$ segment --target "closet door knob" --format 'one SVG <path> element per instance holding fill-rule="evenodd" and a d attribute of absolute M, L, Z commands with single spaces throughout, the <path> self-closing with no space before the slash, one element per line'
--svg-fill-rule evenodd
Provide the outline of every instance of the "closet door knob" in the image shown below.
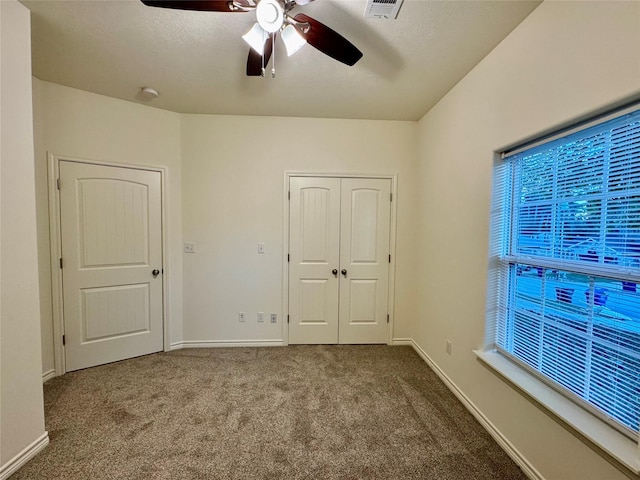
<path fill-rule="evenodd" d="M 346 276 L 345 277 L 345 279 L 347 275 L 347 271 L 346 269 L 342 269 L 341 271 L 342 275 Z"/>
<path fill-rule="evenodd" d="M 332 272 L 333 275 L 336 276 L 338 275 L 338 271 L 337 269 L 333 269 Z"/>

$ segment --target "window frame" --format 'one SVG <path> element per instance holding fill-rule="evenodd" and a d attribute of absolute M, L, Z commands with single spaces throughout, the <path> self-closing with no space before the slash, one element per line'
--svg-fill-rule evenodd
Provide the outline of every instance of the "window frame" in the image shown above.
<path fill-rule="evenodd" d="M 517 211 L 513 206 L 517 201 L 515 169 L 508 159 L 520 153 L 564 139 L 571 135 L 639 110 L 640 104 L 637 103 L 574 125 L 497 154 L 494 165 L 494 184 L 491 214 L 490 240 L 485 348 L 475 352 L 482 363 L 494 370 L 595 445 L 636 474 L 640 473 L 640 457 L 639 434 L 624 428 L 621 422 L 610 419 L 587 401 L 568 389 L 557 385 L 555 381 L 498 346 L 500 318 L 506 318 L 508 301 L 507 296 L 514 294 L 508 285 L 514 276 L 509 273 L 514 264 L 521 263 L 559 270 L 568 270 L 590 276 L 605 277 L 640 283 L 640 272 L 629 267 L 618 266 L 612 267 L 598 263 L 590 265 L 584 262 L 513 254 L 513 247 L 517 233 Z M 500 189 L 511 192 L 507 195 L 495 195 Z"/>

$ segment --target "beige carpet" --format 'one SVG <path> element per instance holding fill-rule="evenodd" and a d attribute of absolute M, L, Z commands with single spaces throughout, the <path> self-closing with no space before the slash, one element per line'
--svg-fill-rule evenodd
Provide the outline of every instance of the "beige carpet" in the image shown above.
<path fill-rule="evenodd" d="M 294 346 L 269 348 L 193 349 L 156 354 L 67 374 L 45 384 L 46 425 L 52 443 L 10 479 L 427 479 L 526 479 L 523 474 L 410 347 L 381 346 Z"/>

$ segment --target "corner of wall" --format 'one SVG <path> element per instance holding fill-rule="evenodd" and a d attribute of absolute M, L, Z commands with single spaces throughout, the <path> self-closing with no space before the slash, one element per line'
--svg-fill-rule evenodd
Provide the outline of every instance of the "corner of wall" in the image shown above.
<path fill-rule="evenodd" d="M 0 318 L 2 334 L 0 338 L 0 364 L 2 381 L 0 385 L 0 423 L 0 474 L 4 479 L 47 444 L 48 438 L 44 428 L 44 412 L 41 370 L 40 318 L 35 207 L 35 199 L 31 65 L 30 11 L 15 0 L 0 2 L 0 36 L 2 81 L 0 88 L 2 107 L 0 113 L 0 149 L 1 165 L 0 190 L 1 220 L 0 235 L 1 289 Z"/>

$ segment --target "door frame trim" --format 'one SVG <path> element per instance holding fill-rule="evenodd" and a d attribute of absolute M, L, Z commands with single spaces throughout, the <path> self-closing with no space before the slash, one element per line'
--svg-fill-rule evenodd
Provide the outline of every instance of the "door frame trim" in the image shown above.
<path fill-rule="evenodd" d="M 168 231 L 166 218 L 167 206 L 167 182 L 168 168 L 163 166 L 142 165 L 83 159 L 47 152 L 48 162 L 48 171 L 49 229 L 50 251 L 50 269 L 52 297 L 52 309 L 54 362 L 55 376 L 63 375 L 66 371 L 65 350 L 62 340 L 64 333 L 63 289 L 62 270 L 59 266 L 59 260 L 62 256 L 60 201 L 57 186 L 60 170 L 60 162 L 63 161 L 138 170 L 154 171 L 160 173 L 161 183 L 161 231 L 163 275 L 162 274 L 163 351 L 170 351 L 170 316 L 168 303 L 169 295 L 169 284 L 168 279 L 170 274 L 168 244 Z"/>
<path fill-rule="evenodd" d="M 332 173 L 289 171 L 284 171 L 283 216 L 283 251 L 282 290 L 283 294 L 282 307 L 282 345 L 289 345 L 289 325 L 286 320 L 289 314 L 289 264 L 288 260 L 289 250 L 289 235 L 290 213 L 289 186 L 291 177 L 310 177 L 343 178 L 384 179 L 391 179 L 391 192 L 392 196 L 389 228 L 390 242 L 389 246 L 391 257 L 391 261 L 389 265 L 388 303 L 389 325 L 387 336 L 387 345 L 392 345 L 393 339 L 395 308 L 395 281 L 396 259 L 397 211 L 397 174 L 344 173 Z"/>

